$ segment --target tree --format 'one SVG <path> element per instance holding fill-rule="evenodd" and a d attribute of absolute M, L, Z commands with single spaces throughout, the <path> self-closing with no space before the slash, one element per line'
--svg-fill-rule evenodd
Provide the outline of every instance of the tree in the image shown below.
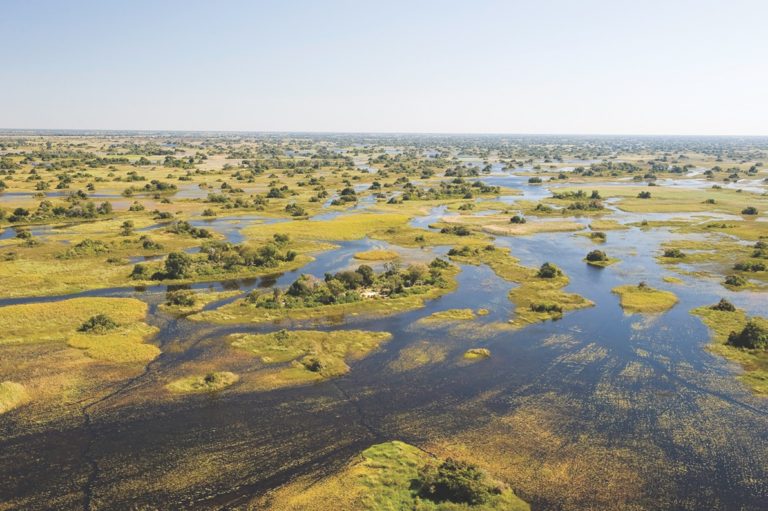
<path fill-rule="evenodd" d="M 134 226 L 134 222 L 130 220 L 127 220 L 122 223 L 121 228 L 121 235 L 124 236 L 129 236 L 134 233 L 133 232 Z"/>
<path fill-rule="evenodd" d="M 587 254 L 586 259 L 588 261 L 596 262 L 609 260 L 606 253 L 600 250 L 593 250 Z"/>
<path fill-rule="evenodd" d="M 539 269 L 536 276 L 540 278 L 544 278 L 548 279 L 555 278 L 562 275 L 562 271 L 555 265 L 548 262 L 544 262 Z"/>
<path fill-rule="evenodd" d="M 180 279 L 188 277 L 192 264 L 192 259 L 187 254 L 179 252 L 172 252 L 167 258 L 165 262 L 165 278 L 172 279 Z"/>
<path fill-rule="evenodd" d="M 751 318 L 740 333 L 733 332 L 729 335 L 727 343 L 736 347 L 750 349 L 759 349 L 764 350 L 768 349 L 768 321 L 760 318 Z"/>

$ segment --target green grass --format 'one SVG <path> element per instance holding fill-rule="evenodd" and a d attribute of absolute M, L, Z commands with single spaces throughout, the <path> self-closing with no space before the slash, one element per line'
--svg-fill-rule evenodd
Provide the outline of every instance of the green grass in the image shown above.
<path fill-rule="evenodd" d="M 214 372 L 198 375 L 193 375 L 175 380 L 167 384 L 166 387 L 169 391 L 176 393 L 192 393 L 211 392 L 221 390 L 234 384 L 239 380 L 239 376 L 231 372 L 223 371 L 218 372 Z"/>
<path fill-rule="evenodd" d="M 330 220 L 322 221 L 294 221 L 285 223 L 262 225 L 245 228 L 243 232 L 252 238 L 271 238 L 275 233 L 289 234 L 291 238 L 316 240 L 343 241 L 362 239 L 371 232 L 384 230 L 391 228 L 405 226 L 409 219 L 408 215 L 393 213 L 361 213 L 341 216 Z"/>
<path fill-rule="evenodd" d="M 262 363 L 269 365 L 283 364 L 274 371 L 262 372 L 258 386 L 272 388 L 323 380 L 345 374 L 350 370 L 347 361 L 362 358 L 391 338 L 391 334 L 384 332 L 374 332 L 355 330 L 340 330 L 329 332 L 307 330 L 281 331 L 264 334 L 231 334 L 227 339 L 232 347 L 246 351 L 258 357 Z"/>
<path fill-rule="evenodd" d="M 468 309 L 452 309 L 436 312 L 419 320 L 421 322 L 438 322 L 449 321 L 472 320 L 476 318 L 475 312 L 471 309 L 467 308 Z"/>
<path fill-rule="evenodd" d="M 478 360 L 488 358 L 491 356 L 490 350 L 486 348 L 471 348 L 464 353 L 463 358 L 469 360 Z"/>
<path fill-rule="evenodd" d="M 617 258 L 610 258 L 600 261 L 590 261 L 585 258 L 582 260 L 591 266 L 604 268 L 617 263 L 621 260 Z"/>
<path fill-rule="evenodd" d="M 398 253 L 392 250 L 374 249 L 354 254 L 354 258 L 359 260 L 368 261 L 388 261 L 398 259 L 399 257 Z"/>
<path fill-rule="evenodd" d="M 11 381 L 5 381 L 0 384 L 0 414 L 5 413 L 23 404 L 29 400 L 29 396 L 24 386 L 18 383 Z"/>
<path fill-rule="evenodd" d="M 147 305 L 139 300 L 130 298 L 76 298 L 60 301 L 6 306 L 0 308 L 0 345 L 45 342 L 65 342 L 71 347 L 85 350 L 86 355 L 95 359 L 118 363 L 131 363 L 146 362 L 155 358 L 161 351 L 155 346 L 143 342 L 156 333 L 158 328 L 148 325 L 143 321 L 147 313 Z M 103 334 L 77 332 L 78 328 L 91 317 L 99 314 L 105 314 L 118 324 L 118 328 Z"/>
<path fill-rule="evenodd" d="M 756 393 L 762 395 L 768 395 L 768 351 L 743 349 L 727 345 L 726 342 L 730 333 L 734 331 L 741 331 L 747 322 L 747 317 L 744 311 L 740 309 L 733 311 L 723 311 L 715 310 L 709 307 L 700 307 L 692 310 L 691 314 L 698 316 L 709 329 L 712 335 L 709 350 L 717 354 L 740 364 L 745 371 L 738 378 Z"/>
<path fill-rule="evenodd" d="M 451 256 L 452 260 L 467 264 L 484 264 L 488 266 L 501 278 L 520 284 L 509 292 L 508 297 L 516 306 L 514 318 L 508 322 L 515 328 L 520 328 L 538 322 L 559 318 L 566 312 L 582 308 L 593 306 L 592 302 L 577 294 L 565 292 L 561 289 L 568 284 L 569 280 L 567 276 L 563 275 L 550 279 L 536 278 L 537 269 L 520 265 L 517 259 L 511 256 L 508 249 L 495 248 L 491 250 L 480 249 L 477 253 L 466 256 Z M 562 312 L 536 312 L 531 309 L 532 305 L 553 304 L 559 306 Z"/>
<path fill-rule="evenodd" d="M 669 291 L 659 290 L 648 287 L 642 287 L 634 285 L 626 285 L 613 288 L 612 292 L 619 295 L 621 305 L 625 312 L 630 313 L 659 313 L 667 311 L 675 305 L 678 300 L 676 295 Z"/>
<path fill-rule="evenodd" d="M 327 305 L 314 307 L 304 307 L 271 309 L 255 306 L 241 299 L 212 311 L 206 311 L 188 316 L 190 320 L 212 322 L 225 324 L 246 322 L 255 323 L 273 322 L 283 320 L 298 320 L 321 319 L 335 320 L 348 316 L 373 315 L 390 315 L 423 307 L 426 301 L 431 300 L 455 290 L 457 285 L 454 276 L 459 272 L 458 268 L 446 268 L 442 273 L 449 283 L 446 287 L 432 287 L 424 293 L 414 294 L 394 298 L 382 297 L 376 297 L 349 303 Z"/>
<path fill-rule="evenodd" d="M 419 497 L 412 483 L 419 478 L 420 470 L 429 465 L 437 465 L 442 461 L 411 445 L 398 441 L 392 441 L 374 445 L 362 452 L 360 456 L 339 472 L 311 484 L 305 481 L 295 482 L 279 490 L 271 503 L 271 508 L 278 511 L 311 509 L 315 511 L 377 511 L 381 510 L 458 511 L 489 511 L 494 510 L 517 511 L 528 511 L 530 506 L 501 484 L 501 491 L 485 503 L 473 505 L 444 502 L 438 503 Z"/>

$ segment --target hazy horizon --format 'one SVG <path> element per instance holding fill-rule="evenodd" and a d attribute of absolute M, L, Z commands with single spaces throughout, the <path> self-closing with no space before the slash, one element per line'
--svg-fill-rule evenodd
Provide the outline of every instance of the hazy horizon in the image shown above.
<path fill-rule="evenodd" d="M 759 55 L 768 54 L 768 40 L 761 34 L 768 4 L 752 0 L 725 2 L 650 1 L 642 4 L 596 0 L 575 3 L 562 0 L 537 3 L 486 1 L 468 3 L 426 1 L 377 4 L 337 1 L 318 3 L 303 1 L 150 2 L 145 0 L 124 4 L 89 1 L 66 2 L 9 0 L 0 23 L 0 91 L 6 99 L 0 127 L 9 130 L 172 131 L 283 133 L 343 133 L 476 135 L 697 136 L 767 136 L 768 103 L 764 92 L 768 72 Z"/>

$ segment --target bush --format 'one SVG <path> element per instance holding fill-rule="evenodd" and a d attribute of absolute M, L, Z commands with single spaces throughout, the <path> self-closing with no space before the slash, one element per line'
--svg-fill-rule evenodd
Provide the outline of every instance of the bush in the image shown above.
<path fill-rule="evenodd" d="M 561 305 L 552 303 L 532 303 L 530 306 L 530 310 L 534 312 L 543 313 L 555 313 L 562 314 L 563 310 Z"/>
<path fill-rule="evenodd" d="M 175 290 L 175 291 L 166 291 L 166 304 L 171 306 L 188 307 L 194 306 L 196 300 L 195 293 L 190 290 Z"/>
<path fill-rule="evenodd" d="M 448 502 L 473 505 L 485 503 L 494 495 L 500 493 L 500 489 L 496 486 L 489 485 L 484 475 L 475 465 L 449 458 L 437 467 L 429 465 L 419 472 L 418 484 L 420 488 L 419 495 L 423 498 L 436 502 Z"/>
<path fill-rule="evenodd" d="M 605 232 L 599 231 L 595 231 L 590 233 L 590 238 L 603 241 L 607 239 L 607 236 Z"/>
<path fill-rule="evenodd" d="M 727 344 L 735 347 L 751 349 L 759 349 L 763 350 L 768 349 L 768 321 L 760 319 L 754 318 L 749 320 L 741 332 L 731 332 L 728 338 Z"/>
<path fill-rule="evenodd" d="M 716 304 L 710 307 L 713 310 L 729 312 L 733 312 L 737 309 L 733 304 L 724 298 L 720 298 L 722 299 Z"/>
<path fill-rule="evenodd" d="M 555 278 L 562 275 L 562 271 L 555 265 L 548 262 L 545 262 L 540 268 L 537 273 L 536 276 L 540 278 L 545 278 L 549 279 L 551 278 Z"/>
<path fill-rule="evenodd" d="M 637 198 L 644 199 L 650 199 L 651 197 L 651 192 L 649 191 L 641 191 L 637 196 Z"/>
<path fill-rule="evenodd" d="M 78 331 L 82 332 L 99 334 L 103 334 L 111 330 L 116 329 L 119 325 L 106 315 L 104 314 L 98 314 L 90 318 L 79 327 Z"/>
<path fill-rule="evenodd" d="M 665 249 L 664 252 L 664 257 L 671 258 L 685 258 L 686 256 L 687 255 L 680 250 L 675 248 L 671 249 Z"/>
<path fill-rule="evenodd" d="M 192 259 L 187 254 L 179 252 L 171 252 L 168 256 L 165 262 L 165 272 L 162 278 L 173 279 L 182 279 L 188 277 L 192 264 Z"/>
<path fill-rule="evenodd" d="M 586 259 L 588 261 L 596 262 L 601 261 L 607 261 L 608 257 L 606 253 L 600 250 L 593 250 L 587 254 Z"/>
<path fill-rule="evenodd" d="M 510 220 L 510 223 L 517 224 L 524 224 L 526 223 L 526 219 L 522 216 L 518 215 L 514 215 Z"/>
<path fill-rule="evenodd" d="M 467 227 L 463 226 L 449 226 L 441 229 L 440 233 L 446 234 L 450 234 L 460 236 L 467 236 L 471 234 L 471 231 Z"/>
<path fill-rule="evenodd" d="M 724 283 L 728 286 L 737 287 L 741 287 L 747 284 L 747 282 L 745 278 L 739 275 L 728 275 L 725 279 Z"/>
<path fill-rule="evenodd" d="M 758 214 L 758 210 L 754 207 L 750 206 L 742 210 L 741 213 L 743 215 L 756 215 Z"/>

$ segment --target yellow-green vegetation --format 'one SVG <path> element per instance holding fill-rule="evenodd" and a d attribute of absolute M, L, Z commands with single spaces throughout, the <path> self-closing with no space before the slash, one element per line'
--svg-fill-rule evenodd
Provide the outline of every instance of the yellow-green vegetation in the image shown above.
<path fill-rule="evenodd" d="M 211 392 L 221 390 L 234 384 L 239 380 L 239 376 L 235 373 L 224 371 L 218 371 L 200 375 L 193 375 L 175 380 L 167 384 L 166 387 L 169 391 L 176 393 L 192 393 Z"/>
<path fill-rule="evenodd" d="M 587 258 L 583 258 L 584 262 L 585 262 L 591 266 L 600 267 L 607 267 L 614 264 L 619 263 L 621 259 L 608 257 L 606 259 L 598 260 L 590 260 Z"/>
<path fill-rule="evenodd" d="M 519 284 L 509 292 L 509 299 L 516 305 L 515 316 L 509 323 L 518 328 L 537 322 L 559 318 L 567 311 L 593 306 L 593 302 L 577 294 L 565 292 L 561 289 L 569 283 L 568 277 L 555 267 L 552 275 L 545 277 L 539 276 L 542 269 L 538 270 L 520 265 L 517 259 L 511 256 L 508 249 L 499 249 L 491 244 L 481 249 L 474 249 L 470 247 L 453 248 L 449 253 L 451 259 L 466 264 L 487 264 L 499 277 Z"/>
<path fill-rule="evenodd" d="M 628 313 L 659 313 L 667 311 L 675 305 L 678 300 L 676 295 L 670 291 L 658 290 L 650 287 L 641 283 L 640 285 L 626 285 L 613 288 L 612 292 L 619 295 L 621 307 Z"/>
<path fill-rule="evenodd" d="M 306 330 L 282 330 L 265 334 L 231 334 L 227 339 L 233 347 L 247 351 L 257 356 L 265 364 L 284 364 L 277 369 L 260 372 L 257 376 L 259 386 L 272 388 L 318 381 L 343 375 L 349 371 L 348 361 L 362 358 L 392 337 L 390 333 L 353 330 L 338 330 L 329 332 Z"/>
<path fill-rule="evenodd" d="M 664 282 L 674 284 L 683 284 L 684 282 L 683 280 L 677 277 L 671 276 L 664 276 L 662 279 Z"/>
<path fill-rule="evenodd" d="M 446 282 L 441 286 L 432 286 L 417 293 L 393 297 L 372 296 L 356 301 L 318 306 L 283 308 L 265 308 L 249 303 L 247 299 L 240 299 L 212 311 L 205 311 L 188 317 L 193 320 L 221 323 L 239 323 L 243 322 L 260 323 L 291 319 L 292 320 L 327 319 L 332 321 L 348 316 L 373 315 L 390 315 L 423 307 L 426 302 L 455 290 L 457 285 L 455 277 L 459 269 L 450 265 L 441 272 Z"/>
<path fill-rule="evenodd" d="M 439 311 L 421 319 L 420 322 L 438 322 L 449 321 L 472 320 L 476 318 L 475 312 L 471 309 L 451 309 L 443 311 Z"/>
<path fill-rule="evenodd" d="M 353 258 L 366 261 L 387 261 L 396 259 L 399 257 L 398 253 L 392 250 L 378 249 L 374 249 L 366 251 L 356 253 Z"/>
<path fill-rule="evenodd" d="M 76 298 L 62 301 L 15 305 L 0 307 L 0 325 L 4 325 L 0 338 L 0 344 L 13 344 L 57 341 L 66 342 L 69 346 L 85 350 L 86 355 L 95 359 L 121 363 L 144 362 L 154 359 L 160 352 L 157 347 L 143 342 L 157 332 L 157 328 L 143 322 L 147 312 L 147 305 L 139 300 L 128 298 Z M 116 326 L 108 331 L 96 332 L 78 331 L 90 318 L 103 315 L 111 319 Z"/>
<path fill-rule="evenodd" d="M 336 241 L 341 241 L 361 239 L 374 232 L 405 226 L 409 219 L 408 215 L 393 213 L 361 213 L 345 215 L 324 221 L 309 221 L 299 220 L 287 223 L 253 226 L 243 230 L 251 238 L 257 239 L 264 238 L 270 238 L 275 234 L 288 234 L 291 238 L 302 239 Z"/>
<path fill-rule="evenodd" d="M 745 371 L 739 375 L 739 379 L 756 393 L 763 395 L 768 395 L 768 349 L 750 349 L 737 347 L 727 343 L 731 332 L 741 332 L 747 324 L 748 318 L 742 309 L 725 310 L 721 307 L 715 306 L 706 306 L 693 309 L 691 313 L 701 318 L 702 322 L 709 328 L 712 335 L 711 342 L 709 349 L 713 352 L 728 359 L 739 363 Z"/>
<path fill-rule="evenodd" d="M 29 396 L 24 386 L 18 383 L 11 381 L 5 381 L 0 384 L 0 414 L 7 412 L 23 404 L 29 400 Z"/>
<path fill-rule="evenodd" d="M 617 205 L 621 210 L 636 213 L 643 213 L 706 212 L 740 215 L 747 201 L 761 210 L 765 209 L 768 199 L 755 194 L 747 194 L 724 188 L 689 189 L 677 187 L 619 186 L 598 187 L 599 194 L 605 198 L 616 198 L 620 199 Z M 582 190 L 587 192 L 593 188 L 582 187 L 562 191 L 575 191 Z M 638 197 L 643 192 L 650 192 L 651 196 L 647 198 Z"/>
<path fill-rule="evenodd" d="M 166 302 L 158 306 L 159 310 L 169 313 L 182 315 L 199 312 L 207 305 L 216 301 L 239 295 L 241 291 L 201 292 L 180 290 L 166 294 Z"/>
<path fill-rule="evenodd" d="M 474 466 L 460 461 L 436 459 L 425 452 L 411 445 L 398 441 L 391 441 L 368 448 L 356 459 L 340 471 L 319 481 L 300 480 L 280 489 L 270 498 L 269 507 L 275 511 L 296 511 L 310 509 L 314 511 L 403 510 L 410 509 L 428 511 L 488 510 L 525 511 L 531 508 L 503 484 L 494 480 Z"/>
<path fill-rule="evenodd" d="M 467 360 L 478 360 L 488 358 L 491 356 L 490 350 L 486 348 L 471 348 L 464 353 L 463 358 Z"/>
<path fill-rule="evenodd" d="M 567 232 L 584 230 L 585 226 L 576 222 L 564 220 L 548 220 L 528 221 L 524 223 L 511 223 L 508 215 L 497 215 L 475 216 L 456 215 L 443 217 L 441 223 L 436 225 L 441 227 L 454 225 L 461 225 L 474 230 L 496 235 L 519 236 L 550 232 Z"/>
<path fill-rule="evenodd" d="M 402 349 L 398 354 L 398 358 L 392 361 L 388 364 L 389 368 L 396 372 L 403 372 L 413 370 L 428 365 L 442 362 L 446 359 L 447 349 L 443 343 L 432 343 L 426 340 L 422 340 Z"/>

